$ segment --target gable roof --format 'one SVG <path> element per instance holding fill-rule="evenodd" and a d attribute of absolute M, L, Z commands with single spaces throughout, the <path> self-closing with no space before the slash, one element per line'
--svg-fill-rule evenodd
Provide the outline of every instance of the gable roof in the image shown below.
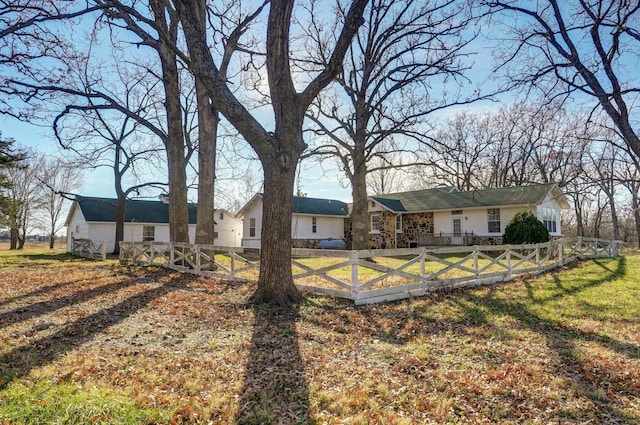
<path fill-rule="evenodd" d="M 547 195 L 552 191 L 562 208 L 569 208 L 566 200 L 555 183 L 526 186 L 508 187 L 469 191 L 460 191 L 450 188 L 438 188 L 373 196 L 369 197 L 394 212 L 413 212 L 443 210 L 453 210 L 467 208 L 515 205 L 536 205 L 542 203 Z"/>
<path fill-rule="evenodd" d="M 125 200 L 125 222 L 154 223 L 169 223 L 169 205 L 161 201 L 143 200 Z M 117 203 L 117 199 L 113 198 L 104 198 L 76 196 L 77 205 L 81 210 L 87 222 L 116 222 L 116 212 L 115 207 Z M 188 220 L 189 224 L 195 224 L 197 207 L 195 203 L 188 203 Z"/>
<path fill-rule="evenodd" d="M 292 212 L 300 214 L 324 215 L 341 216 L 347 216 L 349 212 L 348 205 L 344 202 L 337 200 L 293 196 L 293 203 Z"/>
<path fill-rule="evenodd" d="M 314 198 L 293 196 L 292 213 L 296 214 L 317 215 L 336 216 L 347 217 L 349 213 L 349 208 L 347 203 L 337 200 L 330 199 Z M 258 192 L 236 215 L 236 217 L 243 216 L 250 205 L 251 205 L 258 199 L 262 200 L 263 194 Z"/>

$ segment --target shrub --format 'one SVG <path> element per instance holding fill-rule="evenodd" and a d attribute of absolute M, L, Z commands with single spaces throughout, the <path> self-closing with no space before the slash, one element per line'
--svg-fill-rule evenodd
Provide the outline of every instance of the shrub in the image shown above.
<path fill-rule="evenodd" d="M 517 213 L 507 225 L 503 237 L 503 243 L 509 244 L 543 243 L 549 241 L 549 232 L 543 223 L 539 220 L 529 211 L 522 211 Z"/>

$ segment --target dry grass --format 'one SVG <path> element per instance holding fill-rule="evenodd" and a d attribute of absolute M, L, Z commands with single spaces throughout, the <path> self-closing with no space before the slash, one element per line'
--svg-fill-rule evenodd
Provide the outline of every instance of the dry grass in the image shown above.
<path fill-rule="evenodd" d="M 122 268 L 113 261 L 100 263 L 71 259 L 60 252 L 23 255 L 0 252 L 0 423 L 136 424 L 183 423 L 293 424 L 556 423 L 640 423 L 640 311 L 639 256 L 592 261 L 573 269 L 535 279 L 487 288 L 434 294 L 428 297 L 390 304 L 356 307 L 345 301 L 313 296 L 293 311 L 244 304 L 254 286 L 190 276 L 155 268 Z"/>

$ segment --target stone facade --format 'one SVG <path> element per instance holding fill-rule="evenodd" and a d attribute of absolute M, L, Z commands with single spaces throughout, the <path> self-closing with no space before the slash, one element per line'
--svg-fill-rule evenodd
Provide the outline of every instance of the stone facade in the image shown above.
<path fill-rule="evenodd" d="M 369 219 L 371 220 L 371 215 L 376 214 L 380 216 L 379 233 L 369 233 L 369 249 L 378 249 L 409 248 L 418 246 L 418 235 L 422 233 L 433 233 L 433 226 L 434 220 L 432 212 L 404 214 L 400 216 L 402 221 L 402 227 L 401 232 L 396 232 L 396 214 L 388 211 L 380 211 L 378 212 L 370 213 Z"/>

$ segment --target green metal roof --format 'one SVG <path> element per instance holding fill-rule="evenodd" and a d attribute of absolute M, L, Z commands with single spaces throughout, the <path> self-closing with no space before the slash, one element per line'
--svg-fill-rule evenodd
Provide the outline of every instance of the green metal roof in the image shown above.
<path fill-rule="evenodd" d="M 315 198 L 301 197 L 293 196 L 293 203 L 292 212 L 300 214 L 319 215 L 348 216 L 349 211 L 346 203 L 336 200 Z"/>
<path fill-rule="evenodd" d="M 143 200 L 125 200 L 125 222 L 154 223 L 169 223 L 169 205 L 161 201 Z M 117 199 L 113 198 L 101 198 L 76 196 L 76 200 L 87 222 L 116 222 L 116 214 L 115 207 L 117 203 Z M 190 224 L 196 224 L 196 212 L 197 208 L 196 204 L 188 203 L 188 219 Z"/>
<path fill-rule="evenodd" d="M 542 202 L 547 194 L 555 187 L 555 183 L 525 186 L 498 188 L 470 191 L 458 191 L 452 188 L 439 188 L 380 195 L 369 197 L 372 199 L 395 212 L 409 212 L 464 209 L 465 208 L 538 204 Z M 559 202 L 563 204 L 564 200 Z"/>

